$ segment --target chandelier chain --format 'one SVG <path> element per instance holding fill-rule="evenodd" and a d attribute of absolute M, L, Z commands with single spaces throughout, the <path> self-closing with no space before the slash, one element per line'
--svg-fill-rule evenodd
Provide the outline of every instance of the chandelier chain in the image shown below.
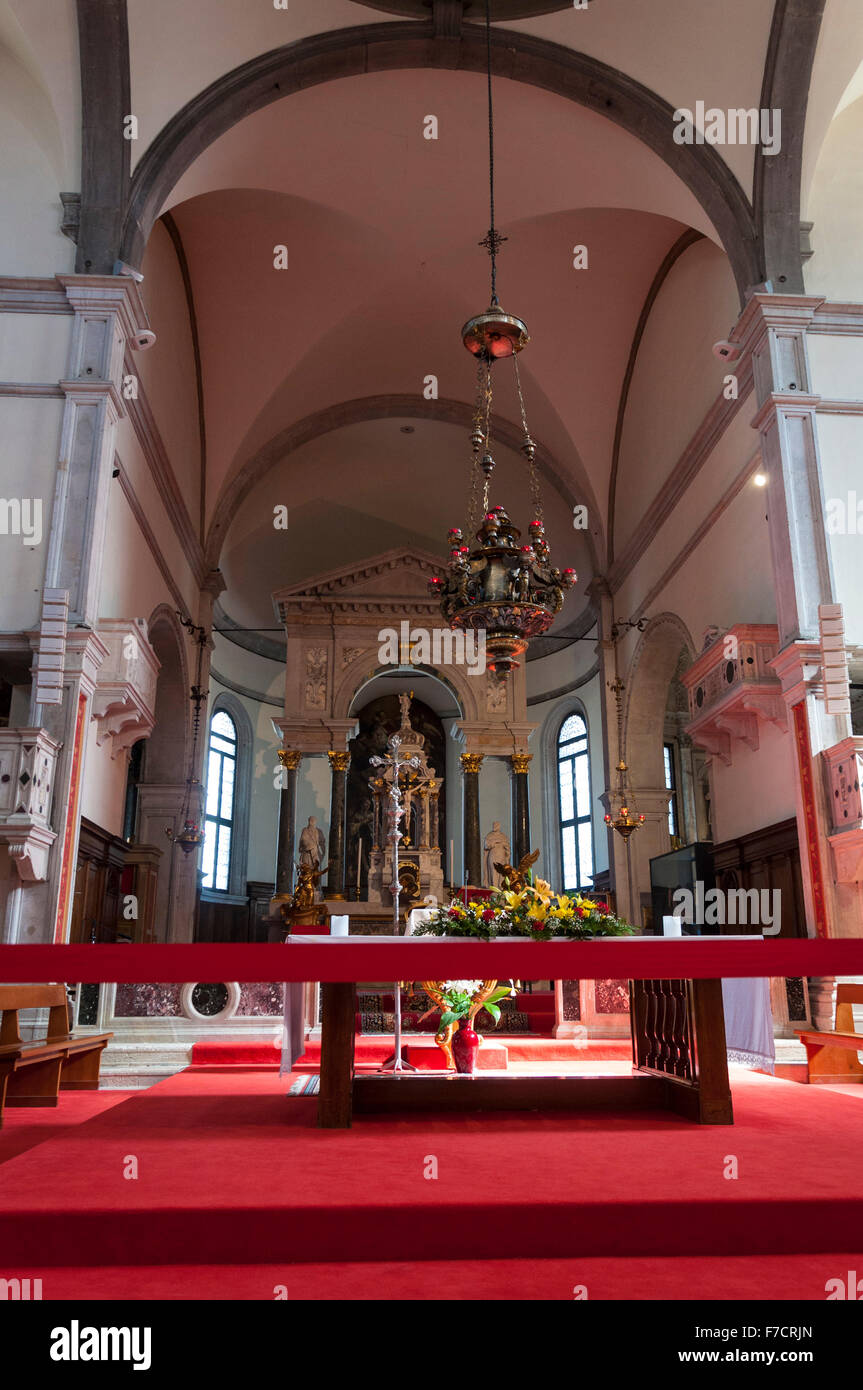
<path fill-rule="evenodd" d="M 495 187 L 493 100 L 492 91 L 490 0 L 486 0 L 486 47 L 487 69 L 489 159 L 489 184 L 490 226 L 486 237 L 480 244 L 487 247 L 491 262 L 491 306 L 498 306 L 499 302 L 496 287 L 496 263 L 497 253 L 505 238 L 495 228 Z"/>
<path fill-rule="evenodd" d="M 535 518 L 544 524 L 544 517 L 542 499 L 536 457 L 536 448 L 531 436 L 527 420 L 520 379 L 519 364 L 517 354 L 513 359 L 518 400 L 524 437 L 523 450 L 528 458 L 529 470 L 529 483 Z"/>

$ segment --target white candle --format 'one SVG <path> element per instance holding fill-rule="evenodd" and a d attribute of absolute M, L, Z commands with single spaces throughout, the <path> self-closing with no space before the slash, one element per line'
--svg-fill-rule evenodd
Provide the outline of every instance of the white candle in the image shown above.
<path fill-rule="evenodd" d="M 681 919 L 674 915 L 663 915 L 663 935 L 667 937 L 678 937 L 682 936 L 682 930 Z"/>
<path fill-rule="evenodd" d="M 455 886 L 454 865 L 454 840 L 451 838 L 450 845 L 450 859 L 451 863 L 450 866 L 451 871 L 450 876 L 450 885 L 453 890 Z"/>
<path fill-rule="evenodd" d="M 345 915 L 340 916 L 332 916 L 330 919 L 330 934 L 334 936 L 342 936 L 347 937 L 349 934 L 349 917 Z"/>
<path fill-rule="evenodd" d="M 357 890 L 360 888 L 361 868 L 362 850 L 362 840 L 360 836 L 358 839 L 358 851 L 357 874 L 356 882 Z"/>

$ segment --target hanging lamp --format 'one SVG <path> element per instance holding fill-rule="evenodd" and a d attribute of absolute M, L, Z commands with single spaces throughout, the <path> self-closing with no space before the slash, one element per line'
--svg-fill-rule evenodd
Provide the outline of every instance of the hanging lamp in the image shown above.
<path fill-rule="evenodd" d="M 525 321 L 504 311 L 498 298 L 496 279 L 498 249 L 506 239 L 495 227 L 494 180 L 494 132 L 492 95 L 490 3 L 486 0 L 486 41 L 488 106 L 490 227 L 480 244 L 488 251 L 491 264 L 491 291 L 489 308 L 468 320 L 462 328 L 462 343 L 477 360 L 477 384 L 472 433 L 471 487 L 466 531 L 454 526 L 448 533 L 450 557 L 445 575 L 430 579 L 430 590 L 440 598 L 442 614 L 451 629 L 485 633 L 488 670 L 505 677 L 520 664 L 515 658 L 525 651 L 531 639 L 546 631 L 562 607 L 565 593 L 577 581 L 574 569 L 553 569 L 546 535 L 536 459 L 537 447 L 529 431 L 518 369 L 518 356 L 530 339 Z M 522 535 L 502 505 L 490 505 L 489 491 L 495 465 L 491 449 L 492 370 L 495 363 L 512 358 L 523 433 L 522 453 L 527 461 L 533 517 L 528 526 L 528 543 L 520 544 Z"/>
<path fill-rule="evenodd" d="M 616 767 L 616 787 L 609 792 L 609 812 L 603 817 L 607 826 L 615 830 L 626 842 L 635 830 L 644 825 L 646 818 L 644 814 L 638 812 L 633 791 L 629 782 L 628 768 L 623 756 L 623 711 L 622 698 L 625 686 L 617 675 L 614 681 L 609 683 L 609 688 L 615 696 L 617 711 L 618 735 L 618 749 L 621 755 Z"/>
<path fill-rule="evenodd" d="M 169 825 L 165 831 L 167 838 L 188 856 L 200 847 L 204 839 L 204 833 L 200 821 L 192 811 L 192 798 L 195 788 L 202 786 L 195 776 L 201 707 L 209 694 L 201 688 L 203 652 L 209 640 L 206 631 L 178 612 L 180 623 L 190 631 L 198 647 L 196 682 L 190 689 L 190 698 L 195 707 L 193 727 L 193 735 L 188 774 L 182 807 L 183 827 L 178 833 Z"/>

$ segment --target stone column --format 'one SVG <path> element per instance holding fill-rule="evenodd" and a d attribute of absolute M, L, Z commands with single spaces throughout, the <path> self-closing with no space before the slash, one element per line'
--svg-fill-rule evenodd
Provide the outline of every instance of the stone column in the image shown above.
<path fill-rule="evenodd" d="M 512 823 L 514 846 L 512 862 L 517 866 L 521 859 L 531 851 L 528 772 L 532 755 L 524 753 L 512 754 L 510 761 L 512 769 Z"/>
<path fill-rule="evenodd" d="M 350 753 L 330 750 L 326 753 L 331 766 L 332 778 L 329 840 L 329 872 L 326 880 L 325 897 L 342 900 L 345 895 L 345 829 L 346 803 L 346 775 L 350 760 Z"/>
<path fill-rule="evenodd" d="M 92 702 L 98 671 L 109 652 L 93 630 L 98 619 L 105 535 L 117 423 L 126 413 L 122 395 L 124 350 L 148 323 L 136 281 L 126 276 L 61 275 L 57 277 L 74 315 L 66 378 L 59 383 L 65 398 L 43 587 L 69 593 L 68 630 L 64 655 L 62 704 L 38 703 L 34 681 L 28 726 L 43 729 L 61 744 L 54 775 L 51 827 L 58 833 L 50 854 L 47 880 L 11 890 L 7 904 L 4 939 L 28 943 L 67 940 L 77 855 L 81 790 L 84 780 Z"/>
<path fill-rule="evenodd" d="M 429 847 L 433 850 L 439 849 L 439 789 L 434 791 L 430 792 L 429 805 Z"/>
<path fill-rule="evenodd" d="M 751 422 L 760 435 L 763 469 L 769 479 L 765 490 L 779 634 L 779 654 L 771 665 L 780 679 L 789 713 L 790 753 L 794 758 L 797 787 L 797 816 L 806 917 L 810 935 L 841 935 L 854 932 L 859 910 L 859 886 L 837 883 L 830 852 L 831 813 L 825 794 L 821 754 L 851 733 L 848 715 L 828 715 L 820 686 L 819 605 L 841 601 L 847 604 L 852 594 L 835 591 L 825 516 L 825 503 L 817 415 L 822 396 L 814 391 L 807 334 L 823 301 L 815 296 L 755 295 L 748 303 L 733 335 L 751 356 L 758 410 Z"/>
<path fill-rule="evenodd" d="M 605 790 L 599 798 L 606 812 L 610 809 L 612 794 L 616 787 L 616 766 L 623 755 L 619 737 L 617 709 L 613 686 L 617 675 L 615 642 L 611 635 L 614 621 L 612 596 L 604 576 L 598 576 L 592 582 L 588 591 L 596 604 L 600 637 L 596 647 L 601 685 L 603 740 L 603 755 Z M 609 868 L 617 913 L 633 922 L 640 921 L 640 912 L 637 907 L 637 894 L 633 888 L 631 855 L 624 839 L 610 827 L 607 831 Z"/>
<path fill-rule="evenodd" d="M 295 847 L 297 775 L 302 756 L 299 750 L 282 748 L 278 750 L 278 758 L 283 770 L 283 780 L 280 792 L 276 866 L 275 871 L 275 893 L 271 903 L 271 914 L 277 914 L 281 903 L 291 896 L 293 887 L 294 845 Z"/>
<path fill-rule="evenodd" d="M 472 886 L 482 886 L 482 860 L 479 799 L 479 772 L 485 755 L 474 753 L 462 753 L 460 757 L 464 782 L 464 857 L 466 880 Z"/>

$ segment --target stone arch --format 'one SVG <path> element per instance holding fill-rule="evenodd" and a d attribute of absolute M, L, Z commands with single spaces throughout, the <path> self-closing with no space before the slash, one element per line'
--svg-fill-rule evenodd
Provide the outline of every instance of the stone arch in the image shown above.
<path fill-rule="evenodd" d="M 471 429 L 474 408 L 466 402 L 445 398 L 427 401 L 408 394 L 388 394 L 345 401 L 307 416 L 280 432 L 252 455 L 224 486 L 215 508 L 207 536 L 205 550 L 207 569 L 217 569 L 222 545 L 231 522 L 243 500 L 273 466 L 312 440 L 349 425 L 370 420 L 399 417 L 437 420 Z M 573 444 L 576 464 L 578 495 L 566 481 L 553 455 L 538 441 L 537 463 L 541 473 L 570 505 L 585 503 L 595 527 L 585 533 L 595 571 L 604 552 L 604 534 L 598 519 L 600 514 L 586 470 Z M 495 438 L 517 453 L 524 439 L 522 429 L 498 414 L 492 414 L 492 426 Z"/>
<path fill-rule="evenodd" d="M 782 132 L 781 147 L 774 155 L 765 155 L 760 144 L 756 152 L 753 191 L 755 223 L 760 242 L 763 277 L 773 282 L 775 293 L 805 294 L 800 226 L 804 138 L 811 77 L 826 0 L 776 0 L 764 71 L 760 108 L 781 111 Z"/>
<path fill-rule="evenodd" d="M 168 783 L 184 781 L 187 776 L 190 745 L 189 694 L 190 680 L 183 631 L 173 609 L 163 603 L 155 609 L 148 622 L 148 638 L 160 662 L 156 691 L 154 728 L 145 748 L 143 783 Z"/>
<path fill-rule="evenodd" d="M 457 674 L 458 668 L 453 668 L 452 678 L 430 666 L 400 667 L 379 665 L 361 675 L 356 670 L 348 669 L 334 689 L 333 708 L 333 717 L 340 720 L 352 718 L 357 697 L 368 687 L 382 677 L 403 677 L 409 680 L 412 675 L 430 677 L 435 680 L 449 692 L 456 704 L 459 718 L 473 720 L 479 718 L 479 701 L 467 683 L 471 678 Z M 485 690 L 485 681 L 483 677 L 473 678 Z"/>
<path fill-rule="evenodd" d="M 640 639 L 629 668 L 626 683 L 623 730 L 623 755 L 627 763 L 633 788 L 661 788 L 664 784 L 662 749 L 669 687 L 679 668 L 681 652 L 686 650 L 693 660 L 697 650 L 686 625 L 676 614 L 666 612 L 650 620 Z"/>
<path fill-rule="evenodd" d="M 121 241 L 121 259 L 139 265 L 149 233 L 170 192 L 195 158 L 223 133 L 246 116 L 299 90 L 335 79 L 369 73 L 429 67 L 483 73 L 486 66 L 485 33 L 479 25 L 464 25 L 455 35 L 439 35 L 432 19 L 356 26 L 313 36 L 260 55 L 221 77 L 190 101 L 169 121 L 142 156 L 132 180 Z M 597 59 L 526 33 L 496 27 L 490 36 L 493 74 L 553 92 L 599 113 L 634 135 L 671 166 L 704 208 L 728 254 L 742 300 L 748 287 L 763 279 L 762 254 L 751 205 L 742 187 L 716 150 L 710 145 L 675 146 L 673 139 L 673 106 L 648 88 Z"/>

